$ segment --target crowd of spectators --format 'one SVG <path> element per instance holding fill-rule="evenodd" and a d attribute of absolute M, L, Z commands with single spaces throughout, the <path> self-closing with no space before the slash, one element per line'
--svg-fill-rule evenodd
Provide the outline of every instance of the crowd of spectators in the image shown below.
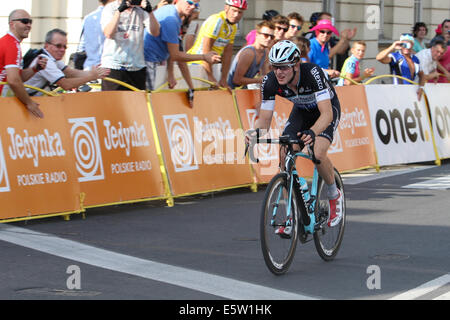
<path fill-rule="evenodd" d="M 102 90 L 128 90 L 119 82 L 124 82 L 142 90 L 154 90 L 156 75 L 160 66 L 167 66 L 168 88 L 175 88 L 177 84 L 174 74 L 175 61 L 189 89 L 188 95 L 192 103 L 194 90 L 189 65 L 199 65 L 205 72 L 212 87 L 237 88 L 258 85 L 270 70 L 267 57 L 271 47 L 280 40 L 290 40 L 300 48 L 302 63 L 314 63 L 324 69 L 330 78 L 340 78 L 337 85 L 352 85 L 374 75 L 374 68 L 360 69 L 360 64 L 365 55 L 366 45 L 365 41 L 353 40 L 357 34 L 357 28 L 340 30 L 335 27 L 332 15 L 327 12 L 313 13 L 309 20 L 310 29 L 305 32 L 305 20 L 299 12 L 292 12 L 285 16 L 274 10 L 265 11 L 260 22 L 245 37 L 246 43 L 233 58 L 237 27 L 248 5 L 246 0 L 224 0 L 224 10 L 209 16 L 202 25 L 197 21 L 200 11 L 200 0 L 161 0 L 154 8 L 149 0 L 100 0 L 98 8 L 84 18 L 78 51 L 85 53 L 85 59 L 80 70 L 66 65 L 63 61 L 67 47 L 67 32 L 60 29 L 50 30 L 45 37 L 44 45 L 27 68 L 23 68 L 20 42 L 28 37 L 32 24 L 31 16 L 25 10 L 14 10 L 9 17 L 9 33 L 1 39 L 0 60 L 0 80 L 9 84 L 0 86 L 2 96 L 15 95 L 34 116 L 43 117 L 39 105 L 29 97 L 41 93 L 33 89 L 25 89 L 24 83 L 32 87 L 47 90 L 59 87 L 65 90 L 71 90 L 88 82 L 109 77 L 120 81 L 118 82 L 102 81 Z M 376 60 L 384 64 L 388 64 L 396 84 L 419 82 L 421 88 L 425 82 L 448 82 L 450 78 L 450 20 L 446 19 L 439 26 L 433 39 L 427 44 L 428 27 L 420 21 L 414 25 L 411 33 L 402 34 L 399 40 L 377 54 Z M 213 74 L 213 64 L 221 63 L 220 79 Z"/>

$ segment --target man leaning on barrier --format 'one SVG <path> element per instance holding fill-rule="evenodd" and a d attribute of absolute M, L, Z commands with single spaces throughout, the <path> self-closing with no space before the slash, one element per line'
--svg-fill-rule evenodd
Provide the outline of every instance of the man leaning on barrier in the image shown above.
<path fill-rule="evenodd" d="M 80 86 L 90 81 L 101 79 L 109 75 L 109 69 L 101 68 L 97 66 L 88 71 L 77 70 L 66 65 L 62 60 L 65 54 L 67 47 L 67 33 L 60 29 L 53 29 L 47 33 L 43 50 L 41 56 L 49 57 L 46 69 L 38 72 L 30 79 L 26 83 L 28 85 L 46 90 L 51 90 L 53 85 L 54 86 L 60 87 L 65 90 L 71 90 Z M 30 95 L 41 95 L 41 93 L 31 89 L 27 89 Z"/>
<path fill-rule="evenodd" d="M 31 16 L 24 10 L 15 10 L 10 13 L 8 21 L 9 25 L 9 31 L 5 36 L 0 39 L 0 82 L 8 82 L 8 85 L 0 85 L 0 92 L 2 97 L 6 96 L 15 95 L 25 106 L 30 113 L 39 118 L 43 118 L 43 114 L 39 107 L 39 104 L 32 100 L 25 89 L 23 82 L 31 77 L 34 73 L 46 68 L 47 59 L 38 57 L 32 63 L 28 69 L 22 70 L 22 54 L 20 44 L 23 39 L 27 38 L 31 30 L 32 22 Z"/>

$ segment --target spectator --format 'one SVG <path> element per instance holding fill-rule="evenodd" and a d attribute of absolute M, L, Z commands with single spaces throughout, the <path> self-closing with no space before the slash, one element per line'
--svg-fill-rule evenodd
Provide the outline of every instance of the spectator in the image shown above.
<path fill-rule="evenodd" d="M 200 8 L 198 7 L 199 8 L 195 8 L 188 20 L 186 33 L 184 38 L 185 44 L 184 52 L 185 51 L 189 51 L 192 47 L 195 41 L 197 35 L 200 29 L 200 24 L 198 20 L 197 20 L 199 16 L 200 12 Z"/>
<path fill-rule="evenodd" d="M 412 49 L 414 42 L 413 34 L 406 33 L 401 35 L 400 41 L 396 41 L 389 47 L 379 53 L 376 57 L 378 61 L 384 64 L 389 64 L 391 69 L 391 74 L 403 77 L 411 81 L 415 81 L 419 80 L 418 98 L 420 99 L 423 92 L 423 86 L 425 82 L 424 74 L 420 67 L 420 63 L 418 58 L 412 54 Z M 410 82 L 402 80 L 403 79 L 394 78 L 394 84 L 411 84 Z"/>
<path fill-rule="evenodd" d="M 272 45 L 279 41 L 287 39 L 286 38 L 286 34 L 289 30 L 289 20 L 286 16 L 278 15 L 272 19 L 273 24 L 274 22 L 275 28 L 275 40 Z"/>
<path fill-rule="evenodd" d="M 438 40 L 443 40 L 447 45 L 447 49 L 444 55 L 439 61 L 437 64 L 438 65 L 438 69 L 442 71 L 444 69 L 448 72 L 450 72 L 450 47 L 449 49 L 450 43 L 450 19 L 445 19 L 439 26 L 437 30 L 440 30 L 440 34 L 438 34 L 432 39 L 431 44 L 433 47 L 434 42 Z M 444 83 L 448 82 L 448 81 L 446 77 L 440 76 L 437 82 Z"/>
<path fill-rule="evenodd" d="M 447 49 L 447 45 L 444 41 L 440 40 L 436 40 L 431 48 L 426 49 L 422 50 L 418 53 L 416 55 L 420 62 L 420 68 L 424 73 L 426 80 L 432 82 L 433 79 L 437 80 L 439 77 L 439 71 L 446 75 L 447 80 L 450 80 L 450 73 L 441 66 L 438 69 L 438 62 L 444 55 Z"/>
<path fill-rule="evenodd" d="M 228 86 L 233 89 L 239 86 L 246 86 L 250 84 L 257 84 L 261 83 L 263 76 L 268 72 L 267 67 L 264 67 L 266 61 L 267 51 L 274 37 L 274 25 L 269 21 L 263 21 L 257 25 L 256 29 L 257 31 L 257 35 L 254 44 L 245 47 L 240 50 L 233 61 L 228 77 Z M 259 73 L 260 77 L 256 78 L 254 77 Z"/>
<path fill-rule="evenodd" d="M 417 22 L 414 26 L 413 28 L 414 44 L 413 49 L 414 53 L 417 53 L 422 50 L 426 48 L 424 41 L 426 36 L 428 32 L 428 29 L 425 23 L 421 22 Z"/>
<path fill-rule="evenodd" d="M 86 51 L 86 59 L 83 66 L 84 70 L 90 70 L 92 67 L 100 65 L 103 46 L 105 39 L 100 22 L 103 9 L 105 5 L 115 0 L 99 0 L 100 4 L 98 8 L 94 11 L 90 13 L 84 18 L 82 28 L 82 33 L 80 39 L 80 43 L 77 51 Z"/>
<path fill-rule="evenodd" d="M 247 0 L 225 0 L 225 11 L 209 16 L 200 29 L 199 34 L 193 46 L 188 52 L 191 54 L 204 54 L 208 52 L 213 51 L 222 56 L 222 63 L 221 78 L 218 82 L 214 76 L 212 71 L 212 67 L 210 63 L 202 63 L 198 61 L 192 63 L 201 63 L 207 74 L 208 80 L 212 82 L 216 86 L 227 87 L 227 76 L 230 68 L 233 52 L 233 46 L 237 30 L 237 24 L 241 19 L 245 10 L 247 9 Z"/>
<path fill-rule="evenodd" d="M 101 61 L 103 67 L 111 69 L 110 77 L 127 83 L 141 90 L 145 90 L 146 86 L 146 68 L 144 56 L 144 32 L 146 21 L 152 35 L 158 36 L 160 32 L 159 24 L 155 18 L 153 13 L 151 4 L 149 0 L 143 0 L 140 5 L 131 5 L 130 1 L 122 0 L 116 0 L 106 5 L 102 13 L 101 23 L 103 31 L 106 37 Z M 102 90 L 106 91 L 117 90 L 129 90 L 117 83 L 102 81 Z"/>
<path fill-rule="evenodd" d="M 345 78 L 349 78 L 356 82 L 360 82 L 369 77 L 372 76 L 375 70 L 374 68 L 366 68 L 361 76 L 360 67 L 360 61 L 365 57 L 366 43 L 363 41 L 356 41 L 353 45 L 351 51 L 353 55 L 346 60 L 341 71 L 341 77 L 337 85 L 339 86 L 348 85 L 352 85 L 355 83 Z"/>
<path fill-rule="evenodd" d="M 169 58 L 173 61 L 177 61 L 181 67 L 188 61 L 203 60 L 212 64 L 220 61 L 220 57 L 214 52 L 209 51 L 201 54 L 190 54 L 186 53 L 180 49 L 180 35 L 183 22 L 182 19 L 187 19 L 198 5 L 199 0 L 180 0 L 174 5 L 165 5 L 155 11 L 155 16 L 161 27 L 161 32 L 157 37 L 146 32 L 145 39 L 145 57 L 147 68 L 147 88 L 154 91 L 157 67 L 164 64 Z M 192 83 L 189 71 L 186 66 L 183 70 L 187 70 L 185 78 L 190 88 L 193 89 Z"/>
<path fill-rule="evenodd" d="M 36 117 L 43 118 L 44 116 L 37 103 L 30 98 L 24 86 L 23 82 L 30 78 L 35 73 L 42 69 L 46 68 L 47 59 L 40 57 L 35 59 L 28 69 L 22 70 L 22 53 L 20 47 L 20 43 L 28 36 L 32 26 L 32 19 L 27 11 L 19 9 L 11 12 L 8 18 L 9 32 L 0 39 L 0 82 L 8 82 L 8 85 L 0 85 L 0 93 L 2 97 L 11 95 L 15 95 L 24 105 L 29 112 Z"/>
<path fill-rule="evenodd" d="M 291 41 L 294 42 L 296 44 L 299 49 L 301 53 L 300 59 L 302 63 L 306 63 L 310 62 L 309 59 L 308 55 L 310 50 L 310 41 L 305 37 L 301 36 L 297 36 Z"/>
<path fill-rule="evenodd" d="M 286 31 L 285 38 L 289 40 L 293 40 L 296 36 L 300 36 L 302 27 L 303 27 L 304 21 L 303 17 L 298 13 L 296 12 L 291 12 L 287 17 L 289 20 L 289 29 L 287 33 Z"/>
<path fill-rule="evenodd" d="M 449 45 L 450 45 L 450 19 L 445 19 L 438 27 L 436 30 L 436 34 L 434 38 L 431 40 L 430 45 L 433 46 L 435 40 L 442 40 L 448 43 L 446 44 Z"/>
<path fill-rule="evenodd" d="M 272 21 L 273 18 L 280 14 L 275 10 L 266 10 L 263 15 L 262 18 L 262 20 L 267 21 Z M 257 32 L 257 31 L 255 28 L 248 33 L 246 37 L 247 45 L 250 45 L 254 43 L 256 38 Z"/>
<path fill-rule="evenodd" d="M 339 72 L 330 68 L 330 60 L 337 50 L 334 50 L 332 54 L 330 51 L 330 45 L 329 43 L 332 33 L 339 35 L 339 33 L 335 27 L 332 24 L 330 20 L 320 20 L 315 27 L 312 28 L 311 31 L 315 31 L 316 36 L 310 40 L 311 49 L 308 55 L 310 62 L 319 65 L 323 69 L 325 69 L 331 78 L 339 76 Z"/>
<path fill-rule="evenodd" d="M 329 40 L 330 54 L 330 65 L 332 59 L 336 56 L 336 65 L 337 69 L 341 69 L 343 64 L 348 56 L 348 51 L 350 42 L 355 36 L 357 32 L 357 28 L 356 27 L 352 29 L 345 29 L 340 32 L 341 36 L 340 39 L 332 35 Z M 314 24 L 316 25 L 310 29 L 311 31 L 305 34 L 305 37 L 311 40 L 311 39 L 315 37 L 317 33 L 311 30 L 317 25 L 318 21 L 325 20 L 331 21 L 331 24 L 334 25 L 333 19 L 331 13 L 327 12 L 321 12 L 319 13 L 315 13 L 311 16 L 311 20 L 318 19 Z"/>
<path fill-rule="evenodd" d="M 101 68 L 97 66 L 92 67 L 92 69 L 88 71 L 79 70 L 66 66 L 62 60 L 65 54 L 67 47 L 67 33 L 60 29 L 53 29 L 47 33 L 43 52 L 48 58 L 47 66 L 45 69 L 38 72 L 25 83 L 28 85 L 42 89 L 51 90 L 50 86 L 55 85 L 60 87 L 67 91 L 78 87 L 90 81 L 104 78 L 110 73 L 109 69 Z M 30 95 L 40 95 L 42 94 L 31 89 L 27 89 Z"/>

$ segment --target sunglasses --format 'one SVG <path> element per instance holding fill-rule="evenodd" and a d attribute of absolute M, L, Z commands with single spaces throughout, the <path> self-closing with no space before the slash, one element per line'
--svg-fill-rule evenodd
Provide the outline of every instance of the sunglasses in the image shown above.
<path fill-rule="evenodd" d="M 279 26 L 276 26 L 277 31 L 282 30 L 285 32 L 286 32 L 290 29 L 287 28 L 284 28 Z"/>
<path fill-rule="evenodd" d="M 32 19 L 26 18 L 23 18 L 19 19 L 14 19 L 11 21 L 20 21 L 21 23 L 26 25 L 27 24 L 32 24 Z"/>
<path fill-rule="evenodd" d="M 199 3 L 195 3 L 194 1 L 190 0 L 186 0 L 187 3 L 192 6 L 195 5 L 195 8 L 199 8 Z"/>
<path fill-rule="evenodd" d="M 257 33 L 263 35 L 266 39 L 269 38 L 272 40 L 276 37 L 272 34 L 265 33 L 259 32 Z"/>
<path fill-rule="evenodd" d="M 290 28 L 295 29 L 296 27 L 297 31 L 299 31 L 303 28 L 301 27 L 303 26 L 293 25 L 291 23 Z"/>
<path fill-rule="evenodd" d="M 332 31 L 330 31 L 320 30 L 320 33 L 330 35 L 332 34 Z"/>
<path fill-rule="evenodd" d="M 63 49 L 61 48 L 67 49 L 67 45 L 59 44 L 48 43 L 54 46 L 58 49 Z"/>
<path fill-rule="evenodd" d="M 285 71 L 295 66 L 295 64 L 286 64 L 288 65 L 283 65 L 279 66 L 275 65 L 272 65 L 272 67 L 274 71 L 278 70 Z"/>

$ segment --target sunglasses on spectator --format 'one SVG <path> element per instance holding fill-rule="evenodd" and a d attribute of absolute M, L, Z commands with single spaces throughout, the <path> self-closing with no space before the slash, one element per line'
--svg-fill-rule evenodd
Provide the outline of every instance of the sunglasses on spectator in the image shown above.
<path fill-rule="evenodd" d="M 187 3 L 192 6 L 193 5 L 195 5 L 195 8 L 199 8 L 199 3 L 195 3 L 194 1 L 190 0 L 186 0 Z"/>
<path fill-rule="evenodd" d="M 290 27 L 293 29 L 295 29 L 296 27 L 297 31 L 300 31 L 302 28 L 302 26 L 296 25 L 292 25 L 291 23 Z"/>
<path fill-rule="evenodd" d="M 18 19 L 14 19 L 11 21 L 20 21 L 21 23 L 26 25 L 27 24 L 32 24 L 32 19 L 26 18 L 22 18 Z"/>
<path fill-rule="evenodd" d="M 61 48 L 67 49 L 67 45 L 62 44 L 58 44 L 48 43 L 54 46 L 58 49 L 63 49 Z"/>
<path fill-rule="evenodd" d="M 320 33 L 325 34 L 326 32 L 327 35 L 331 35 L 332 33 L 332 31 L 330 31 L 320 30 Z"/>
<path fill-rule="evenodd" d="M 259 32 L 257 33 L 263 35 L 266 39 L 270 37 L 271 41 L 272 40 L 276 37 L 272 34 L 265 33 Z"/>
<path fill-rule="evenodd" d="M 288 27 L 284 28 L 279 26 L 276 26 L 276 28 L 279 32 L 279 30 L 284 30 L 282 31 L 286 32 L 290 29 L 286 28 Z"/>
<path fill-rule="evenodd" d="M 285 65 L 281 65 L 277 66 L 278 65 L 272 65 L 272 67 L 274 71 L 278 70 L 285 71 L 294 66 L 296 65 L 294 64 L 289 64 Z"/>

